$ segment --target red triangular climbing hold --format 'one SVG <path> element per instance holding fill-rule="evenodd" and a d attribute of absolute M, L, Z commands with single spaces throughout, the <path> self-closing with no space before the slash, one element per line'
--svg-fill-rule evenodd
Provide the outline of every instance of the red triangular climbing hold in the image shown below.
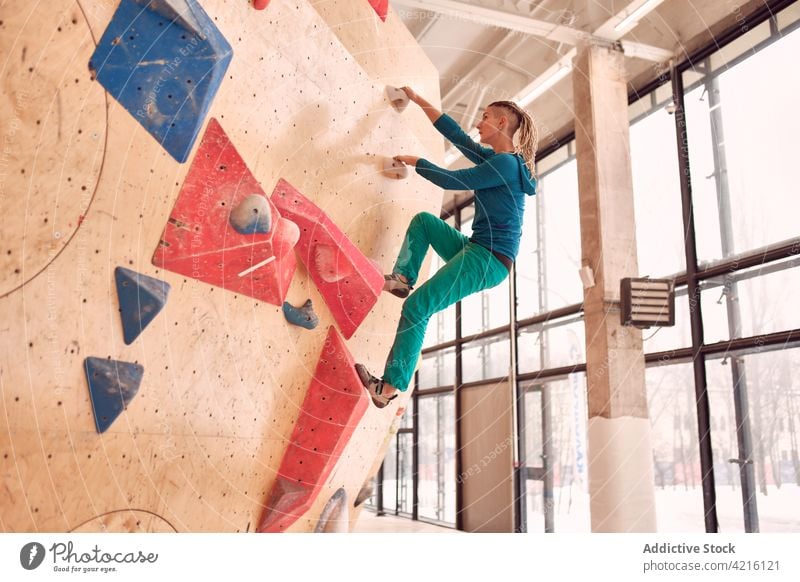
<path fill-rule="evenodd" d="M 389 0 L 369 0 L 370 4 L 381 19 L 382 21 L 386 20 L 388 13 Z"/>
<path fill-rule="evenodd" d="M 271 199 L 284 216 L 297 224 L 300 230 L 299 242 L 296 247 L 297 253 L 326 302 L 345 338 L 350 338 L 376 303 L 385 281 L 380 271 L 347 237 L 324 212 L 282 178 L 276 186 Z"/>
<path fill-rule="evenodd" d="M 258 532 L 282 532 L 306 512 L 319 494 L 369 405 L 368 397 L 354 369 L 354 361 L 339 333 L 331 325 L 311 383 L 308 389 L 288 447 L 285 452 L 258 528 Z"/>
<path fill-rule="evenodd" d="M 266 196 L 271 218 L 269 231 L 259 228 L 244 234 L 231 226 L 231 213 L 236 212 L 244 201 L 254 196 L 265 196 L 264 192 L 218 122 L 212 117 L 187 175 L 153 258 L 153 265 L 276 305 L 283 303 L 296 267 L 296 258 L 291 251 L 299 236 L 297 226 L 282 216 Z"/>

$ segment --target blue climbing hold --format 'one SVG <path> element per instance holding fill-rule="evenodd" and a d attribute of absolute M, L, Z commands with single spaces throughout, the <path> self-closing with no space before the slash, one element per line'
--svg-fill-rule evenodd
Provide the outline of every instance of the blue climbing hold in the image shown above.
<path fill-rule="evenodd" d="M 287 302 L 283 302 L 283 312 L 287 321 L 292 324 L 298 326 L 308 329 L 315 329 L 319 323 L 319 319 L 313 309 L 312 299 L 308 299 L 302 307 L 298 308 L 293 306 Z"/>
<path fill-rule="evenodd" d="M 93 357 L 88 357 L 85 361 L 85 371 L 89 387 L 95 419 L 97 433 L 104 433 L 111 425 L 137 394 L 143 375 L 143 367 L 137 364 Z"/>
<path fill-rule="evenodd" d="M 229 220 L 233 228 L 241 234 L 265 234 L 269 233 L 271 226 L 271 210 L 267 200 L 263 195 L 253 194 L 243 199 L 230 214 Z"/>
<path fill-rule="evenodd" d="M 186 161 L 232 57 L 231 47 L 196 0 L 122 0 L 90 60 L 89 66 L 105 89 L 179 162 Z"/>
<path fill-rule="evenodd" d="M 123 267 L 116 267 L 115 274 L 125 344 L 131 344 L 141 333 L 164 307 L 171 287 L 167 282 L 132 271 Z"/>

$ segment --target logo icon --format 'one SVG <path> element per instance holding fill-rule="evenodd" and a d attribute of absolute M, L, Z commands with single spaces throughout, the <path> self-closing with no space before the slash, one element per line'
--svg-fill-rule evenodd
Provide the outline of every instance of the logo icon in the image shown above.
<path fill-rule="evenodd" d="M 40 566 L 45 557 L 45 549 L 43 545 L 37 542 L 31 542 L 24 545 L 20 552 L 20 562 L 23 568 L 27 570 L 33 570 Z"/>

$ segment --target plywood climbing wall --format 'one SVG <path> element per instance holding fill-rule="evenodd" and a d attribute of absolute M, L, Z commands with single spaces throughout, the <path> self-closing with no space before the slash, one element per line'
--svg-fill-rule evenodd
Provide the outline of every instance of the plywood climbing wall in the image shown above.
<path fill-rule="evenodd" d="M 285 296 L 295 306 L 311 298 L 321 323 L 314 331 L 288 325 L 279 306 L 155 266 L 151 263 L 210 119 L 216 120 L 265 194 L 283 178 L 326 213 L 366 257 L 389 271 L 411 217 L 420 210 L 438 213 L 442 192 L 415 176 L 401 182 L 381 176 L 382 159 L 404 152 L 440 161 L 444 144 L 418 108 L 396 113 L 385 98 L 385 85 L 411 85 L 436 104 L 439 100 L 437 72 L 391 9 L 383 20 L 369 0 L 325 1 L 273 0 L 261 11 L 242 0 L 204 0 L 197 3 L 208 18 L 188 18 L 186 43 L 174 56 L 154 58 L 141 70 L 155 27 L 163 26 L 170 17 L 138 22 L 135 35 L 105 38 L 117 50 L 139 50 L 137 75 L 109 81 L 92 61 L 99 46 L 121 3 L 117 0 L 54 0 L 48 3 L 7 0 L 0 5 L 0 49 L 3 87 L 0 106 L 0 531 L 254 531 L 263 512 L 334 318 L 300 261 Z M 383 411 L 370 407 L 359 420 L 316 499 L 288 531 L 313 531 L 330 496 L 343 487 L 350 504 L 375 467 L 404 398 Z M 88 357 L 127 362 L 144 369 L 138 392 L 102 435 L 96 428 L 84 361 Z M 124 341 L 114 272 L 120 266 L 170 284 L 167 303 L 129 346 Z M 379 371 L 388 351 L 400 310 L 400 301 L 385 293 L 345 345 L 354 358 Z M 201 50 L 194 38 L 209 42 L 217 64 L 199 77 L 183 68 Z M 205 78 L 201 99 L 186 88 Z M 165 116 L 171 106 L 181 122 L 173 128 Z M 152 99 L 137 95 L 141 78 Z"/>

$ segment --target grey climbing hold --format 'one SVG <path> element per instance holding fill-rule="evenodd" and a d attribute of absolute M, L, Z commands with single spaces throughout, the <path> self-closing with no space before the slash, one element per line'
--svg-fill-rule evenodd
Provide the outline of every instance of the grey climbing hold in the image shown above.
<path fill-rule="evenodd" d="M 284 302 L 283 307 L 283 312 L 287 321 L 290 323 L 310 330 L 316 328 L 319 323 L 319 319 L 313 309 L 312 299 L 308 299 L 303 306 L 298 308 L 293 306 L 289 302 Z"/>
<path fill-rule="evenodd" d="M 157 13 L 169 21 L 176 23 L 184 28 L 188 31 L 198 35 L 201 39 L 205 39 L 205 33 L 196 13 L 196 8 L 190 3 L 185 0 L 133 0 L 138 4 L 151 10 Z"/>
<path fill-rule="evenodd" d="M 247 197 L 238 204 L 231 213 L 229 219 L 232 227 L 241 234 L 268 234 L 271 228 L 271 210 L 267 199 L 261 195 L 254 194 Z"/>
<path fill-rule="evenodd" d="M 402 89 L 391 86 L 386 86 L 386 93 L 392 105 L 398 112 L 402 113 L 409 103 L 408 95 Z"/>
<path fill-rule="evenodd" d="M 404 179 L 408 177 L 408 167 L 403 163 L 393 158 L 385 158 L 383 164 L 383 169 L 382 171 L 385 176 L 395 179 Z"/>
<path fill-rule="evenodd" d="M 330 498 L 322 512 L 314 532 L 317 533 L 347 533 L 349 530 L 349 509 L 347 505 L 347 495 L 344 488 L 339 488 Z"/>
<path fill-rule="evenodd" d="M 367 500 L 372 497 L 374 490 L 374 483 L 371 477 L 362 487 L 358 494 L 354 503 L 354 507 L 357 507 L 364 503 Z"/>

